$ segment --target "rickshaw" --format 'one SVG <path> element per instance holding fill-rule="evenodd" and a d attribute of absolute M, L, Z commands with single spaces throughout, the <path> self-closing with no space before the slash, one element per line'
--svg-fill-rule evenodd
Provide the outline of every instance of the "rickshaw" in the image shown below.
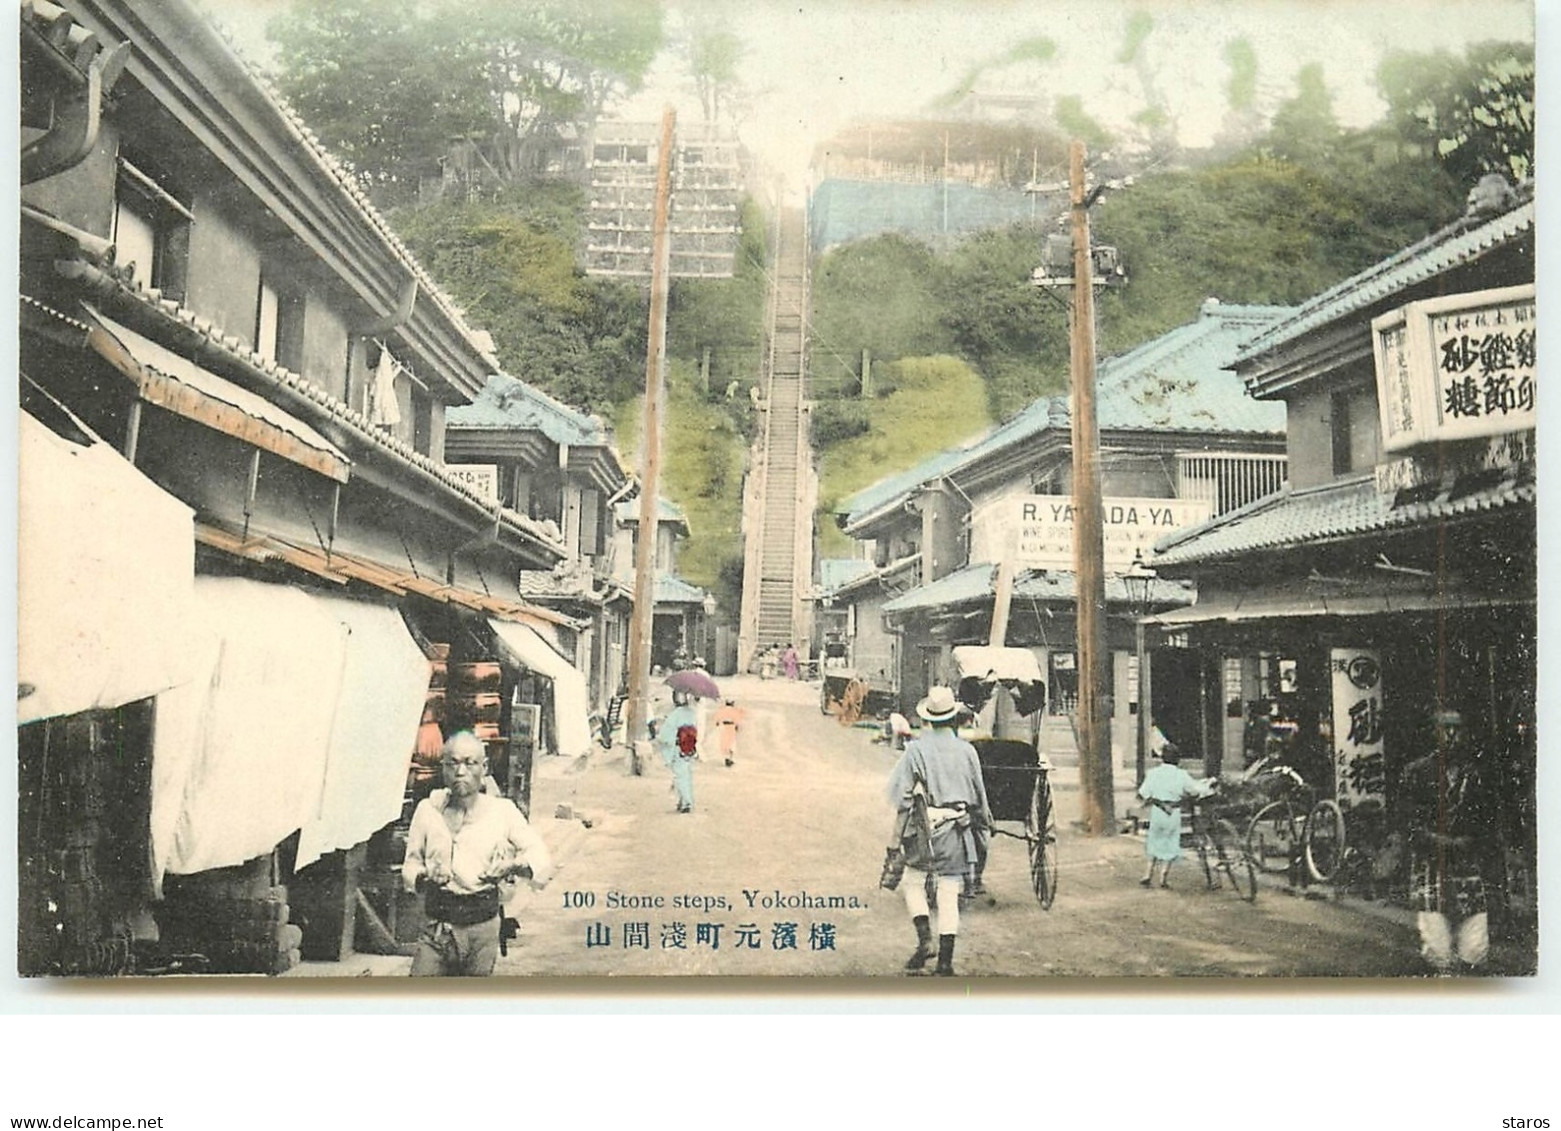
<path fill-rule="evenodd" d="M 963 646 L 952 649 L 958 677 L 955 693 L 983 732 L 970 739 L 980 760 L 989 803 L 988 826 L 992 834 L 1025 841 L 1032 889 L 1042 909 L 1051 910 L 1057 887 L 1057 825 L 1049 774 L 1052 767 L 1039 746 L 1039 714 L 1046 703 L 1046 683 L 1034 654 L 1024 648 Z M 975 885 L 978 889 L 987 854 L 986 837 L 978 837 Z M 1020 833 L 1001 826 L 999 822 L 1023 825 Z"/>

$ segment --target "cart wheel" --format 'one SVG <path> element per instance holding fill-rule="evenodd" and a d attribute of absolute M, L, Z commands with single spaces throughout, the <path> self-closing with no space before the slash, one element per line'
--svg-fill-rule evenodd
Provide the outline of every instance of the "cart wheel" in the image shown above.
<path fill-rule="evenodd" d="M 1303 838 L 1304 858 L 1309 873 L 1315 881 L 1324 882 L 1331 880 L 1338 871 L 1343 858 L 1346 844 L 1343 812 L 1338 803 L 1330 799 L 1322 799 L 1315 804 L 1308 815 Z"/>
<path fill-rule="evenodd" d="M 1230 821 L 1224 818 L 1217 820 L 1214 831 L 1215 844 L 1219 854 L 1222 868 L 1229 877 L 1238 894 L 1247 902 L 1254 902 L 1257 894 L 1257 882 L 1256 869 L 1249 854 L 1242 849 L 1240 833 Z"/>
<path fill-rule="evenodd" d="M 1043 910 L 1050 910 L 1055 899 L 1057 879 L 1056 827 L 1050 788 L 1044 772 L 1037 772 L 1025 823 L 1032 889 Z"/>
<path fill-rule="evenodd" d="M 1288 872 L 1295 848 L 1295 830 L 1292 809 L 1287 801 L 1279 800 L 1270 803 L 1259 810 L 1248 825 L 1246 840 L 1247 855 L 1258 868 L 1267 873 L 1278 874 Z"/>
<path fill-rule="evenodd" d="M 1202 868 L 1208 890 L 1215 890 L 1219 887 L 1221 882 L 1215 875 L 1215 867 L 1218 862 L 1218 854 L 1209 834 L 1206 832 L 1195 835 L 1198 858 Z M 1215 859 L 1211 862 L 1211 853 Z"/>

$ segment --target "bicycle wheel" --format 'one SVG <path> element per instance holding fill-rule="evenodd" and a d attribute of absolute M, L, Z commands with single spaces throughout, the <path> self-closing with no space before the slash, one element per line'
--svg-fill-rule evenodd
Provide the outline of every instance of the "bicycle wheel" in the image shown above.
<path fill-rule="evenodd" d="M 1249 854 L 1243 849 L 1240 833 L 1228 819 L 1218 819 L 1214 828 L 1214 838 L 1220 861 L 1221 869 L 1242 899 L 1254 903 L 1257 891 L 1256 869 Z"/>
<path fill-rule="evenodd" d="M 1344 858 L 1346 843 L 1344 817 L 1341 807 L 1330 798 L 1317 801 L 1307 816 L 1303 839 L 1304 860 L 1309 873 L 1316 882 L 1328 882 L 1336 875 Z"/>
<path fill-rule="evenodd" d="M 1055 899 L 1057 880 L 1056 827 L 1050 788 L 1044 772 L 1037 772 L 1034 783 L 1025 825 L 1032 889 L 1042 909 L 1050 910 Z"/>
<path fill-rule="evenodd" d="M 1288 801 L 1277 800 L 1259 809 L 1248 825 L 1245 841 L 1248 856 L 1258 869 L 1270 873 L 1284 873 L 1289 870 L 1296 846 L 1296 834 L 1294 814 Z"/>

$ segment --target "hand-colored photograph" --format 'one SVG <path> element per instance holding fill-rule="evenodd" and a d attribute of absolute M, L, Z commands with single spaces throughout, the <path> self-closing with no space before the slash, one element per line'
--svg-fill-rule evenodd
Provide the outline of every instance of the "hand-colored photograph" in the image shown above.
<path fill-rule="evenodd" d="M 1476 979 L 1531 985 L 1538 970 L 1535 11 L 1528 1 L 743 0 L 22 0 L 20 11 L 16 979 L 320 989 L 334 980 L 522 980 L 841 979 L 824 990 L 928 979 L 1015 987 L 1411 984 L 1428 998 Z"/>

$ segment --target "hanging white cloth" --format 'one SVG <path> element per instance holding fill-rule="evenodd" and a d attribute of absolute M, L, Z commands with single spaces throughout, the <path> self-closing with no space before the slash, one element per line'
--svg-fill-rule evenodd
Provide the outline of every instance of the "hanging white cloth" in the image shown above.
<path fill-rule="evenodd" d="M 387 348 L 382 348 L 371 388 L 370 423 L 374 425 L 393 426 L 400 423 L 401 417 L 395 391 L 395 377 L 399 367 Z"/>

